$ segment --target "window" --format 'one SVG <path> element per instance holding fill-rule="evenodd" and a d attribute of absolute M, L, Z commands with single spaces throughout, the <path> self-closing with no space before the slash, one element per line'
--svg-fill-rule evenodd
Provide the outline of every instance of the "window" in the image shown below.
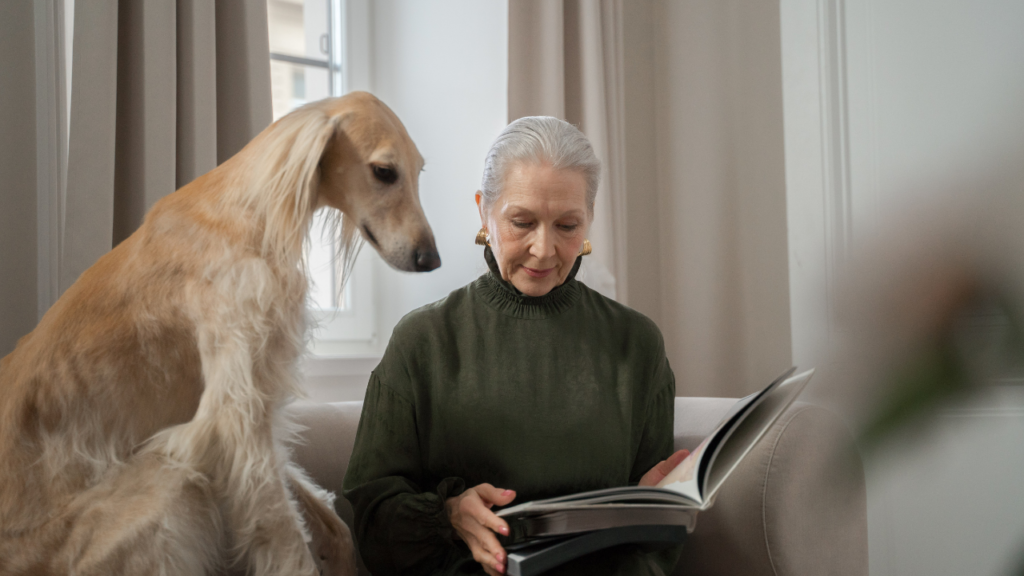
<path fill-rule="evenodd" d="M 342 94 L 346 91 L 344 37 L 344 0 L 267 0 L 273 114 L 275 120 L 308 102 Z M 358 259 L 344 288 L 340 290 L 342 275 L 340 262 L 335 257 L 339 246 L 335 231 L 326 226 L 324 214 L 316 213 L 306 258 L 311 278 L 310 304 L 312 317 L 318 328 L 314 329 L 312 347 L 315 354 L 344 352 L 345 343 L 371 342 L 375 337 L 372 264 L 364 254 Z"/>

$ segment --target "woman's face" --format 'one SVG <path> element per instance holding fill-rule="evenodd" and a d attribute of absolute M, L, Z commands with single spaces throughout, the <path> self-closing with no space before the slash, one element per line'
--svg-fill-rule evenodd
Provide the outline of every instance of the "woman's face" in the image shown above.
<path fill-rule="evenodd" d="M 531 296 L 542 296 L 565 281 L 582 246 L 591 218 L 586 203 L 586 182 L 582 173 L 574 170 L 557 170 L 546 164 L 523 163 L 512 167 L 506 176 L 502 192 L 492 205 L 484 206 L 479 191 L 476 198 L 483 226 L 488 232 L 490 245 L 502 276 L 524 294 Z"/>

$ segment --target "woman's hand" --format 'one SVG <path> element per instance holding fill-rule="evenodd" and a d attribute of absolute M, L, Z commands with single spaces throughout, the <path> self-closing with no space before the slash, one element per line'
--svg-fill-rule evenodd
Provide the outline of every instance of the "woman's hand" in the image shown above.
<path fill-rule="evenodd" d="M 642 477 L 638 486 L 656 486 L 665 476 L 679 465 L 689 454 L 688 450 L 683 449 L 676 452 L 666 459 L 657 464 Z"/>
<path fill-rule="evenodd" d="M 509 528 L 506 522 L 490 510 L 495 505 L 505 506 L 515 499 L 515 491 L 496 488 L 489 484 L 485 483 L 468 489 L 460 495 L 446 500 L 446 508 L 451 523 L 457 534 L 469 547 L 475 560 L 481 564 L 488 575 L 495 576 L 505 573 L 506 555 L 494 533 L 509 535 Z"/>

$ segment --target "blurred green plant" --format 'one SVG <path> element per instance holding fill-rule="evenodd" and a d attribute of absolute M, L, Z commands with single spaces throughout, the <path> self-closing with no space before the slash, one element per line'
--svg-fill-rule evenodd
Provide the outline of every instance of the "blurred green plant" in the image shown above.
<path fill-rule="evenodd" d="M 859 443 L 862 449 L 872 450 L 913 423 L 923 422 L 953 399 L 995 382 L 1021 384 L 1024 373 L 1024 324 L 1009 299 L 994 291 L 976 291 L 970 298 L 957 302 L 954 309 L 946 311 L 948 320 L 937 325 L 937 329 L 925 337 L 908 359 L 893 367 L 886 380 L 888 394 L 860 432 Z"/>

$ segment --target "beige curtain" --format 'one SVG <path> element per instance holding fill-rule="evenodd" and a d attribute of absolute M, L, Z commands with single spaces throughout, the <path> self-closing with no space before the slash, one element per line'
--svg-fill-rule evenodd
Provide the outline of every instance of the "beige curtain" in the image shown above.
<path fill-rule="evenodd" d="M 78 0 L 75 5 L 72 89 L 68 165 L 59 283 L 61 293 L 92 263 L 135 230 L 153 203 L 228 158 L 271 122 L 269 55 L 265 0 Z"/>
<path fill-rule="evenodd" d="M 513 0 L 509 2 L 509 118 L 549 113 L 579 125 L 592 141 L 605 167 L 591 234 L 595 254 L 585 259 L 584 283 L 608 291 L 604 278 L 611 278 L 616 299 L 650 316 L 662 330 L 680 395 L 740 396 L 758 389 L 791 364 L 787 234 L 779 14 L 778 3 L 684 2 L 673 0 Z"/>
<path fill-rule="evenodd" d="M 659 1 L 630 3 L 630 18 L 647 18 L 628 27 L 632 47 L 648 50 L 626 60 L 639 70 L 648 62 L 648 96 L 629 103 L 634 126 L 651 126 L 645 141 L 629 140 L 630 162 L 642 154 L 655 159 L 656 214 L 645 217 L 658 231 L 654 238 L 631 238 L 631 253 L 639 258 L 645 249 L 656 248 L 659 264 L 654 275 L 633 277 L 635 284 L 660 285 L 660 304 L 650 314 L 662 330 L 680 396 L 741 396 L 760 389 L 791 364 L 789 265 L 782 95 L 782 61 L 779 3 L 736 0 L 700 2 Z M 635 73 L 628 88 L 634 95 L 645 79 Z M 631 162 L 631 175 L 638 165 Z"/>
<path fill-rule="evenodd" d="M 587 135 L 603 165 L 602 179 L 595 206 L 595 220 L 588 235 L 595 251 L 585 259 L 580 278 L 595 289 L 622 302 L 629 302 L 626 273 L 626 221 L 624 128 L 622 0 L 515 0 L 509 3 L 509 121 L 532 115 L 548 115 L 562 118 L 577 126 Z"/>
<path fill-rule="evenodd" d="M 272 121 L 266 0 L 78 0 L 74 4 L 70 118 L 65 122 L 61 59 L 65 0 L 0 0 L 0 165 L 0 358 L 12 350 L 17 340 L 33 328 L 42 312 L 88 267 L 136 229 L 154 202 L 229 158 Z M 61 143 L 67 125 L 66 174 Z"/>
<path fill-rule="evenodd" d="M 0 1 L 0 358 L 14 348 L 16 340 L 30 330 L 37 320 L 36 303 L 36 168 L 35 81 L 33 19 L 33 3 L 29 0 Z"/>

